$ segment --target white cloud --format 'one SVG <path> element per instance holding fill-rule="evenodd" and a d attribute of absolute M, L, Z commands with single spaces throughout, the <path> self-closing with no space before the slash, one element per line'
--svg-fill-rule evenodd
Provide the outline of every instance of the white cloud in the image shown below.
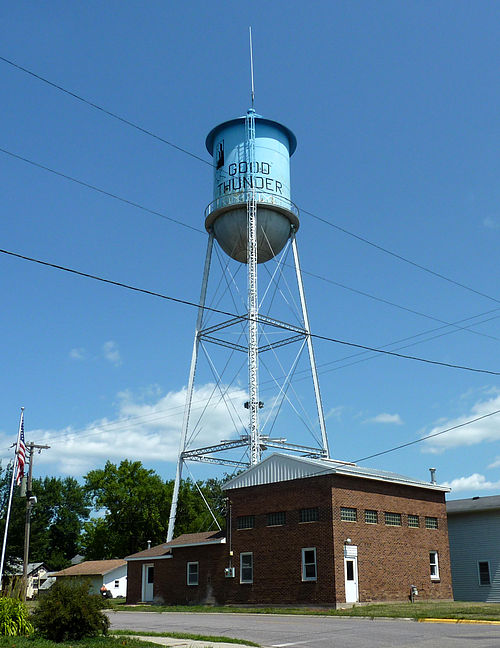
<path fill-rule="evenodd" d="M 489 469 L 500 467 L 500 457 L 497 456 L 495 460 L 490 464 L 488 466 Z"/>
<path fill-rule="evenodd" d="M 473 490 L 471 491 L 484 490 L 498 490 L 500 487 L 500 481 L 495 482 L 487 481 L 483 475 L 475 473 L 467 477 L 456 478 L 449 482 L 444 482 L 440 485 L 451 488 L 454 492 Z"/>
<path fill-rule="evenodd" d="M 102 467 L 106 461 L 119 462 L 124 459 L 138 460 L 146 464 L 153 462 L 175 462 L 177 458 L 186 394 L 186 389 L 168 393 L 148 403 L 144 403 L 144 396 L 135 396 L 129 392 L 119 393 L 119 411 L 114 419 L 105 418 L 92 422 L 78 430 L 70 426 L 59 430 L 28 430 L 29 437 L 51 448 L 37 456 L 37 464 L 57 464 L 61 473 L 78 477 L 95 467 Z M 201 447 L 216 444 L 225 439 L 237 438 L 243 430 L 243 424 L 239 423 L 237 412 L 243 411 L 242 403 L 249 399 L 245 390 L 233 389 L 230 394 L 229 405 L 232 409 L 232 419 L 220 393 L 212 383 L 198 387 L 193 396 L 190 424 L 191 447 Z M 8 447 L 13 440 L 4 435 L 0 435 L 0 447 Z M 0 456 L 4 464 L 13 457 L 6 450 Z M 203 412 L 203 418 L 197 422 Z"/>
<path fill-rule="evenodd" d="M 343 406 L 338 406 L 330 409 L 325 416 L 325 420 L 332 418 L 339 419 L 341 418 L 344 408 Z"/>
<path fill-rule="evenodd" d="M 403 421 L 399 414 L 381 413 L 374 417 L 365 420 L 364 423 L 372 423 L 391 424 L 402 425 Z"/>
<path fill-rule="evenodd" d="M 69 357 L 74 360 L 78 360 L 77 361 L 85 359 L 86 355 L 86 352 L 84 348 L 80 347 L 76 348 L 74 348 L 70 350 Z"/>
<path fill-rule="evenodd" d="M 486 228 L 491 229 L 497 230 L 500 229 L 500 219 L 489 216 L 483 219 L 483 224 Z"/>
<path fill-rule="evenodd" d="M 426 452 L 440 453 L 448 449 L 463 446 L 469 446 L 485 442 L 491 442 L 500 440 L 500 414 L 493 415 L 462 427 L 456 427 L 466 423 L 470 420 L 478 418 L 500 409 L 500 395 L 498 391 L 493 398 L 478 402 L 472 406 L 469 412 L 457 418 L 445 420 L 441 419 L 438 425 L 424 435 L 434 434 L 448 428 L 457 428 L 434 438 L 423 441 Z"/>
<path fill-rule="evenodd" d="M 116 366 L 122 365 L 122 360 L 117 346 L 114 341 L 108 341 L 103 344 L 102 349 L 104 358 L 108 361 Z"/>

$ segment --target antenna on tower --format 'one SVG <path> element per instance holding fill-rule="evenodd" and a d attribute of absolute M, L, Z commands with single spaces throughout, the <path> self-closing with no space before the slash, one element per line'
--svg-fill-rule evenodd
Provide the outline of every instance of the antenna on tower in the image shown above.
<path fill-rule="evenodd" d="M 252 33 L 252 29 L 249 25 L 249 35 L 250 57 L 250 61 L 251 83 L 251 103 L 252 111 L 254 108 L 254 101 L 255 97 L 254 86 L 254 79 L 253 60 L 253 56 Z"/>

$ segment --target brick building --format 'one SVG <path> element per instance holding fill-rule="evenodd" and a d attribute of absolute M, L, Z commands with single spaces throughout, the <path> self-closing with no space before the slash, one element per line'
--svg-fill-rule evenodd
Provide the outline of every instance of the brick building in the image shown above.
<path fill-rule="evenodd" d="M 452 599 L 449 548 L 444 487 L 395 474 L 334 461 L 273 454 L 224 485 L 228 500 L 227 532 L 183 535 L 169 542 L 128 557 L 128 601 L 155 600 L 173 603 L 305 604 L 335 606 L 348 602 L 408 600 L 411 584 L 419 590 L 419 599 Z"/>

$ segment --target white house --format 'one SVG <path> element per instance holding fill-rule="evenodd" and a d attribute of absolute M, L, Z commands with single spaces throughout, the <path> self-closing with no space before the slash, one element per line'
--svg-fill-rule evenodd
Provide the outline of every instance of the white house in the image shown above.
<path fill-rule="evenodd" d="M 53 574 L 57 580 L 70 578 L 68 579 L 83 581 L 90 581 L 92 585 L 92 589 L 95 593 L 99 593 L 103 584 L 111 593 L 113 598 L 126 596 L 127 583 L 127 564 L 125 560 L 119 559 L 112 560 L 92 561 L 85 561 L 62 570 Z"/>

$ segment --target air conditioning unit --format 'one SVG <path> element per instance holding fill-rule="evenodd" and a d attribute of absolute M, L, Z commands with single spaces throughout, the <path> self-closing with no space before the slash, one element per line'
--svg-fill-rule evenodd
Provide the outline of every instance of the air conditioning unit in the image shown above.
<path fill-rule="evenodd" d="M 224 573 L 226 578 L 234 578 L 235 576 L 235 568 L 233 567 L 228 567 L 224 569 Z"/>

